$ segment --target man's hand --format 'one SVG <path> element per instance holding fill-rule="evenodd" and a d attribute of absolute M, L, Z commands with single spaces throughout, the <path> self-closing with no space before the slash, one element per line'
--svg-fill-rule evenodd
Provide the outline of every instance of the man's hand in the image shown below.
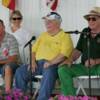
<path fill-rule="evenodd" d="M 37 67 L 37 66 L 36 62 L 32 62 L 32 72 L 36 72 L 35 71 Z"/>
<path fill-rule="evenodd" d="M 61 65 L 65 65 L 66 64 L 70 67 L 72 63 L 72 61 L 67 59 L 65 61 L 60 64 Z"/>
<path fill-rule="evenodd" d="M 90 59 L 90 64 L 88 59 L 87 61 L 86 59 L 85 66 L 87 67 L 91 67 L 95 65 L 96 64 L 96 60 L 94 59 Z"/>
<path fill-rule="evenodd" d="M 44 64 L 44 68 L 47 68 L 53 64 L 49 61 L 46 61 Z"/>
<path fill-rule="evenodd" d="M 35 70 L 37 67 L 37 66 L 36 62 L 32 62 L 32 72 L 35 72 Z M 28 69 L 29 70 L 31 66 L 29 64 Z"/>

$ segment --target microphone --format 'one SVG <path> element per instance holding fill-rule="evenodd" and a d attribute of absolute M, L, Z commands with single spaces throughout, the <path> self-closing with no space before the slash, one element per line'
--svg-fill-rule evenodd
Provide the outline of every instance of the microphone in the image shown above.
<path fill-rule="evenodd" d="M 91 29 L 89 27 L 85 29 L 87 30 L 86 31 L 86 32 L 88 36 L 91 32 Z"/>
<path fill-rule="evenodd" d="M 66 31 L 65 33 L 73 34 L 77 34 L 82 33 L 77 30 L 74 31 Z"/>
<path fill-rule="evenodd" d="M 32 41 L 36 39 L 36 37 L 35 36 L 31 36 L 33 37 L 25 44 L 24 48 L 32 42 Z"/>
<path fill-rule="evenodd" d="M 89 35 L 91 33 L 91 29 L 88 27 L 89 28 L 85 28 L 85 30 L 81 32 L 77 31 L 79 30 L 71 31 L 67 31 L 64 33 L 73 34 L 82 34 Z"/>
<path fill-rule="evenodd" d="M 83 31 L 84 35 L 84 38 L 90 38 L 91 30 L 88 26 L 87 29 L 86 27 Z"/>

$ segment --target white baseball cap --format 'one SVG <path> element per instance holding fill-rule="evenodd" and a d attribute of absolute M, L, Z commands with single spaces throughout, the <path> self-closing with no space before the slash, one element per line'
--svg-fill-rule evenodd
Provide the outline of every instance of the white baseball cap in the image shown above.
<path fill-rule="evenodd" d="M 43 17 L 42 16 L 43 19 L 52 20 L 56 20 L 60 22 L 61 23 L 62 22 L 62 18 L 61 18 L 60 14 L 59 14 L 56 12 L 50 12 L 50 13 Z"/>

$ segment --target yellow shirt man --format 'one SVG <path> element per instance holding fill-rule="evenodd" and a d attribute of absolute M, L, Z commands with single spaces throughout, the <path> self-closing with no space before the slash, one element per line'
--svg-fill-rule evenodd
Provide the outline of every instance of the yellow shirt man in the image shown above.
<path fill-rule="evenodd" d="M 69 57 L 72 51 L 73 47 L 71 38 L 69 34 L 67 34 L 62 30 L 56 35 L 52 36 L 47 33 L 47 32 L 42 33 L 36 42 L 33 46 L 32 48 L 32 52 L 35 52 L 36 54 L 36 60 L 42 60 L 40 59 L 50 60 L 57 56 L 57 55 L 61 53 L 62 54 L 66 56 L 67 57 Z"/>
<path fill-rule="evenodd" d="M 50 12 L 49 14 L 43 17 L 45 26 L 47 32 L 43 32 L 38 38 L 34 44 L 33 43 L 32 50 L 32 66 L 31 66 L 33 74 L 32 77 L 34 77 L 34 75 L 43 75 L 43 77 L 41 81 L 41 85 L 39 90 L 39 94 L 38 95 L 37 100 L 48 100 L 50 97 L 55 84 L 56 79 L 58 78 L 58 74 L 57 72 L 59 64 L 63 61 L 68 57 L 69 57 L 73 49 L 73 46 L 72 41 L 70 35 L 65 33 L 61 28 L 61 24 L 62 20 L 61 16 L 58 13 L 54 12 Z M 20 70 L 19 71 L 16 75 L 16 80 L 17 80 L 16 84 L 18 84 L 15 86 L 23 90 L 27 89 L 27 86 L 26 88 L 29 78 L 28 80 L 30 74 L 27 75 L 27 66 L 22 66 L 24 71 L 24 72 Z M 20 77 L 21 83 L 19 80 Z M 21 68 L 22 67 L 18 68 L 21 69 Z M 19 84 L 22 83 L 24 84 Z"/>

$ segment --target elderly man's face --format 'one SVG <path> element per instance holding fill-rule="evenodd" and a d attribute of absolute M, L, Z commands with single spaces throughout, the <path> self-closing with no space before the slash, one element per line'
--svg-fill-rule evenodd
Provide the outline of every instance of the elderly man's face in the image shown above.
<path fill-rule="evenodd" d="M 46 18 L 45 23 L 46 27 L 48 31 L 52 31 L 58 28 L 59 28 L 60 24 L 58 21 L 54 20 L 47 20 Z"/>
<path fill-rule="evenodd" d="M 87 19 L 89 26 L 91 29 L 95 29 L 100 28 L 100 17 L 98 16 L 89 16 Z"/>

